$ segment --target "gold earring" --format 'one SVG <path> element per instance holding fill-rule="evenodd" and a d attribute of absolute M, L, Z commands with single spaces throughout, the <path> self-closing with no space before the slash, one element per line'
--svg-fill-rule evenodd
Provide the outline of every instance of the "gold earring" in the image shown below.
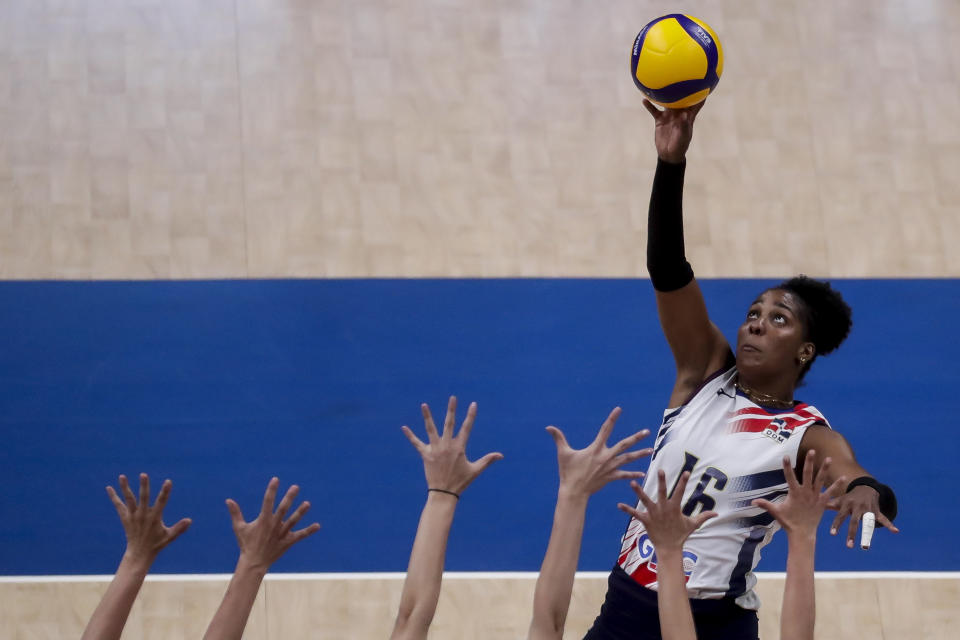
<path fill-rule="evenodd" d="M 799 360 L 801 365 L 802 365 L 806 364 L 807 360 L 806 358 L 802 357 Z"/>

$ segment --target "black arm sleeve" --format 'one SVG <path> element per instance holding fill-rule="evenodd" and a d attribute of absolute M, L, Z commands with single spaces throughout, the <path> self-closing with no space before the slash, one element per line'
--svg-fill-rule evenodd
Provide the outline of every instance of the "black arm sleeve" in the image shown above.
<path fill-rule="evenodd" d="M 651 196 L 648 221 L 647 260 L 647 267 L 653 286 L 657 291 L 668 292 L 682 288 L 693 280 L 693 271 L 685 256 L 683 230 L 682 203 L 685 162 L 680 164 L 671 164 L 658 159 Z"/>

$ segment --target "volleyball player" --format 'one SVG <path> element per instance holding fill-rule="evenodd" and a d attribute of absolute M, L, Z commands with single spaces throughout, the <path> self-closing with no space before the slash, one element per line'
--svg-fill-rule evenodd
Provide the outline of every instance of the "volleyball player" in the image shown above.
<path fill-rule="evenodd" d="M 271 565 L 293 545 L 318 531 L 321 524 L 315 523 L 295 531 L 294 527 L 310 508 L 310 503 L 304 500 L 287 519 L 287 514 L 299 492 L 298 485 L 292 485 L 274 510 L 280 480 L 275 477 L 269 481 L 258 517 L 247 523 L 238 504 L 232 498 L 226 501 L 240 552 L 236 568 L 223 599 L 204 636 L 204 640 L 240 640 L 262 581 Z"/>
<path fill-rule="evenodd" d="M 699 638 L 757 639 L 758 627 L 754 569 L 761 551 L 778 528 L 772 515 L 753 505 L 753 499 L 770 499 L 784 494 L 788 486 L 779 462 L 785 454 L 800 468 L 808 451 L 815 450 L 814 464 L 818 467 L 830 456 L 827 480 L 831 484 L 841 476 L 853 479 L 831 507 L 839 511 L 831 528 L 834 534 L 848 516 L 847 547 L 853 547 L 857 526 L 864 513 L 895 533 L 896 500 L 892 490 L 879 482 L 857 463 L 850 445 L 813 406 L 794 400 L 794 391 L 817 357 L 837 349 L 851 329 L 850 309 L 830 284 L 803 277 L 795 278 L 763 292 L 750 304 L 738 332 L 736 353 L 709 318 L 705 303 L 683 249 L 682 196 L 686 153 L 701 104 L 686 109 L 661 111 L 644 101 L 654 120 L 658 160 L 649 209 L 647 265 L 656 294 L 660 322 L 675 359 L 677 373 L 643 488 L 650 494 L 658 492 L 662 469 L 671 496 L 683 473 L 690 472 L 692 481 L 682 494 L 683 513 L 689 517 L 712 510 L 719 514 L 690 535 L 684 547 L 684 574 Z M 641 521 L 632 519 L 623 537 L 618 561 L 611 574 L 606 600 L 587 639 L 659 638 L 656 593 L 658 577 L 657 551 Z"/>
<path fill-rule="evenodd" d="M 815 452 L 810 450 L 805 461 L 802 485 L 795 476 L 788 456 L 783 456 L 782 467 L 789 487 L 785 500 L 773 502 L 763 499 L 754 500 L 754 504 L 770 513 L 788 534 L 787 570 L 781 615 L 781 640 L 813 640 L 815 623 L 814 557 L 817 529 L 829 500 L 841 494 L 846 478 L 840 477 L 825 492 L 826 476 L 831 462 L 830 458 L 825 459 L 814 481 L 813 474 Z M 618 505 L 621 510 L 642 522 L 657 551 L 659 625 L 664 640 L 697 640 L 694 623 L 684 581 L 683 544 L 687 537 L 706 521 L 716 516 L 716 512 L 703 512 L 694 517 L 683 515 L 681 501 L 690 473 L 682 474 L 672 497 L 666 495 L 666 479 L 661 468 L 656 503 L 648 497 L 637 482 L 631 483 L 644 509 L 637 509 L 624 504 Z"/>
<path fill-rule="evenodd" d="M 150 505 L 150 488 L 148 475 L 143 472 L 140 476 L 139 502 L 130 488 L 126 476 L 120 475 L 118 479 L 123 498 L 122 501 L 111 485 L 106 490 L 118 513 L 126 535 L 127 545 L 116 574 L 88 623 L 80 640 L 116 640 L 120 638 L 134 601 L 153 562 L 160 551 L 187 530 L 191 523 L 189 518 L 182 519 L 169 528 L 163 522 L 163 511 L 167 503 L 173 485 L 169 479 L 165 480 L 153 506 Z"/>
<path fill-rule="evenodd" d="M 421 406 L 428 442 L 423 442 L 406 426 L 402 427 L 403 432 L 422 458 L 428 491 L 412 549 L 397 616 L 390 640 L 425 640 L 438 603 L 448 536 L 460 495 L 486 468 L 503 457 L 499 452 L 490 453 L 473 462 L 468 460 L 465 450 L 477 413 L 477 403 L 471 403 L 459 432 L 455 433 L 456 397 L 450 396 L 442 430 L 439 434 L 427 404 Z"/>
<path fill-rule="evenodd" d="M 562 431 L 554 426 L 546 427 L 556 444 L 560 480 L 551 535 L 535 588 L 533 616 L 528 636 L 529 640 L 558 640 L 562 638 L 577 566 L 588 499 L 596 492 L 614 480 L 643 477 L 643 472 L 622 470 L 623 466 L 651 454 L 653 449 L 628 450 L 649 434 L 647 430 L 640 431 L 620 441 L 612 447 L 607 447 L 607 442 L 622 410 L 617 406 L 609 415 L 592 443 L 584 449 L 575 450 L 570 447 Z"/>

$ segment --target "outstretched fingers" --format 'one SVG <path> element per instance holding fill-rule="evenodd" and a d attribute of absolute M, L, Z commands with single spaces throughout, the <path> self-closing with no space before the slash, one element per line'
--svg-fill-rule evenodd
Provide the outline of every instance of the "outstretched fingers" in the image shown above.
<path fill-rule="evenodd" d="M 829 482 L 829 473 L 833 461 L 831 457 L 826 457 L 817 473 L 816 477 L 813 482 L 814 490 L 819 494 L 825 490 Z"/>
<path fill-rule="evenodd" d="M 165 479 L 163 483 L 154 504 L 154 509 L 162 513 L 169 499 L 172 488 L 172 481 L 169 479 Z"/>
<path fill-rule="evenodd" d="M 408 426 L 404 425 L 400 428 L 407 439 L 421 455 L 427 445 L 420 440 L 413 432 Z"/>
<path fill-rule="evenodd" d="M 234 530 L 236 530 L 245 524 L 245 520 L 239 505 L 233 500 L 228 498 L 225 502 L 229 512 Z"/>
<path fill-rule="evenodd" d="M 440 436 L 438 432 L 431 412 L 427 404 L 424 402 L 421 406 L 421 411 L 424 421 L 425 428 L 428 438 L 428 442 L 432 443 L 440 438 Z"/>
<path fill-rule="evenodd" d="M 843 522 L 851 513 L 851 507 L 847 504 L 842 502 L 837 505 L 838 511 L 831 525 L 830 531 L 831 535 L 837 535 L 839 527 Z"/>
<path fill-rule="evenodd" d="M 694 523 L 693 531 L 700 528 L 705 522 L 715 517 L 717 517 L 717 513 L 713 511 L 706 511 L 708 512 L 703 512 L 693 517 L 693 525 Z"/>
<path fill-rule="evenodd" d="M 150 487 L 149 476 L 145 473 L 141 473 L 139 477 L 140 483 L 139 505 L 145 508 L 149 508 L 150 504 L 149 498 L 150 496 Z"/>
<path fill-rule="evenodd" d="M 776 519 L 778 519 L 779 509 L 776 504 L 765 499 L 754 499 L 751 503 L 752 506 L 760 508 L 766 511 Z"/>
<path fill-rule="evenodd" d="M 845 476 L 841 476 L 827 489 L 817 495 L 818 503 L 822 509 L 827 509 L 832 501 L 842 494 L 847 481 Z"/>
<path fill-rule="evenodd" d="M 295 484 L 290 486 L 279 504 L 276 513 L 276 517 L 282 521 L 299 492 L 299 486 Z"/>
<path fill-rule="evenodd" d="M 321 525 L 318 523 L 313 523 L 305 528 L 292 532 L 292 536 L 291 545 L 296 543 L 312 535 L 321 529 Z"/>
<path fill-rule="evenodd" d="M 632 451 L 622 454 L 616 458 L 617 466 L 621 466 L 649 456 L 653 453 L 652 447 L 640 450 Z"/>
<path fill-rule="evenodd" d="M 670 502 L 678 504 L 682 501 L 686 486 L 690 477 L 690 471 L 684 471 L 678 480 L 677 484 L 669 498 Z M 660 469 L 659 473 L 660 485 L 659 490 L 660 500 L 666 500 L 665 475 L 664 470 Z"/>
<path fill-rule="evenodd" d="M 644 508 L 648 511 L 655 507 L 655 503 L 653 501 L 646 493 L 640 484 L 635 481 L 631 481 L 630 486 L 634 491 Z"/>
<path fill-rule="evenodd" d="M 635 445 L 641 440 L 645 438 L 649 435 L 650 431 L 646 429 L 637 432 L 621 440 L 612 447 L 612 451 L 615 456 L 629 449 Z M 652 453 L 652 448 L 648 450 Z"/>
<path fill-rule="evenodd" d="M 135 511 L 137 506 L 136 498 L 131 489 L 127 477 L 122 474 L 118 478 L 118 483 L 121 489 L 127 509 L 131 512 Z"/>
<path fill-rule="evenodd" d="M 881 513 L 876 513 L 876 520 L 889 530 L 894 533 L 899 533 L 900 531 L 888 518 Z"/>
<path fill-rule="evenodd" d="M 468 408 L 466 416 L 457 435 L 457 437 L 462 439 L 465 447 L 470 436 L 476 417 L 478 408 L 476 402 L 471 402 Z"/>
<path fill-rule="evenodd" d="M 452 438 L 455 427 L 455 420 L 457 404 L 457 400 L 456 396 L 450 396 L 444 421 L 443 428 L 441 435 L 442 438 Z"/>
<path fill-rule="evenodd" d="M 106 486 L 106 491 L 121 520 L 124 521 L 129 512 L 123 501 L 120 498 L 112 486 Z"/>
<path fill-rule="evenodd" d="M 619 470 L 614 473 L 613 478 L 615 480 L 627 479 L 638 480 L 644 478 L 646 474 L 641 471 L 635 471 Z"/>
<path fill-rule="evenodd" d="M 563 432 L 558 428 L 554 426 L 547 426 L 546 430 L 552 437 L 557 447 L 558 451 L 563 450 L 568 450 L 571 448 L 568 443 Z"/>
<path fill-rule="evenodd" d="M 782 457 L 782 466 L 786 483 L 788 486 L 788 491 L 795 493 L 799 490 L 800 486 L 795 471 L 792 466 L 789 456 L 786 455 Z M 809 466 L 805 464 L 804 472 L 806 473 L 806 467 Z"/>
<path fill-rule="evenodd" d="M 298 507 L 282 525 L 281 530 L 281 536 L 285 536 L 310 509 L 311 505 L 309 501 L 305 501 L 298 506 Z"/>
<path fill-rule="evenodd" d="M 168 544 L 174 540 L 186 531 L 192 523 L 192 519 L 188 518 L 184 518 L 168 528 L 168 536 L 166 544 Z"/>
<path fill-rule="evenodd" d="M 855 543 L 856 534 L 860 524 L 861 519 L 865 510 L 858 507 L 853 510 L 848 526 L 848 534 L 846 543 L 848 548 L 853 548 Z"/>
<path fill-rule="evenodd" d="M 502 453 L 498 452 L 491 452 L 474 462 L 474 464 L 479 466 L 481 472 L 504 457 Z"/>
<path fill-rule="evenodd" d="M 269 482 L 262 501 L 261 515 L 269 516 L 273 513 L 275 500 L 279 485 L 279 480 L 277 477 L 273 477 Z"/>
<path fill-rule="evenodd" d="M 622 411 L 620 407 L 615 407 L 601 426 L 595 439 L 594 444 L 606 445 L 606 443 Z"/>

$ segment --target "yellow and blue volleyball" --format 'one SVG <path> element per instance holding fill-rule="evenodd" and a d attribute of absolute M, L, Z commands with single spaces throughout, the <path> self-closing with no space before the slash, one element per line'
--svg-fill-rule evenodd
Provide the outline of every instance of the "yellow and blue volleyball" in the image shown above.
<path fill-rule="evenodd" d="M 669 14 L 651 21 L 640 32 L 634 42 L 631 61 L 631 73 L 636 86 L 650 101 L 667 108 L 683 108 L 702 102 L 717 85 L 723 70 L 723 54 L 719 40 L 711 27 L 701 20 L 685 14 Z"/>

